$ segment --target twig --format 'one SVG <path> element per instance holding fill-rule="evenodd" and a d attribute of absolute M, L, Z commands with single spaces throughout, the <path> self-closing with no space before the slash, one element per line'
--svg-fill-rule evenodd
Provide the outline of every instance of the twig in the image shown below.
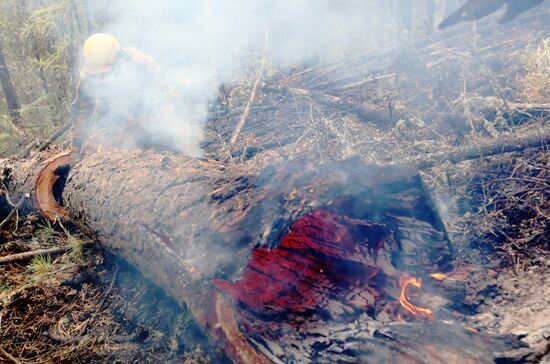
<path fill-rule="evenodd" d="M 20 364 L 21 362 L 6 351 L 1 347 L 0 346 L 0 350 L 4 355 L 5 356 L 14 363 L 16 364 Z"/>
<path fill-rule="evenodd" d="M 251 94 L 239 121 L 235 130 L 230 140 L 230 146 L 233 147 L 237 140 L 246 121 L 248 117 L 250 112 L 250 108 L 254 101 L 256 96 L 257 89 L 261 81 L 261 74 L 262 73 L 258 72 L 257 78 L 252 89 Z"/>
<path fill-rule="evenodd" d="M 315 93 L 308 89 L 294 88 L 287 87 L 286 90 L 294 94 L 302 96 L 306 96 L 314 100 L 319 103 L 332 107 L 343 112 L 352 113 L 358 116 L 363 124 L 367 123 L 373 125 L 369 120 L 373 117 L 368 114 L 368 112 L 354 105 L 350 102 L 340 97 L 324 93 L 316 92 Z"/>
<path fill-rule="evenodd" d="M 108 297 L 113 289 L 115 281 L 117 275 L 119 270 L 119 266 L 117 264 L 110 283 L 110 284 L 108 288 L 104 293 L 99 305 L 96 310 L 97 314 L 102 308 Z"/>
<path fill-rule="evenodd" d="M 509 103 L 509 106 L 514 109 L 524 111 L 532 110 L 549 111 L 550 113 L 550 103 L 539 103 L 541 104 L 533 103 Z"/>
<path fill-rule="evenodd" d="M 118 343 L 126 343 L 135 341 L 139 339 L 139 335 L 134 334 L 132 335 L 113 335 L 95 338 L 95 343 L 103 343 L 107 342 Z M 79 343 L 84 341 L 91 337 L 87 335 L 80 337 L 76 337 L 68 338 L 64 336 L 51 333 L 45 330 L 42 334 L 50 339 L 59 343 L 64 344 L 75 342 Z"/>
<path fill-rule="evenodd" d="M 22 207 L 25 202 L 27 198 L 30 198 L 30 194 L 29 193 L 25 193 L 21 198 L 18 203 L 13 206 L 13 208 L 8 215 L 0 224 L 0 229 L 9 221 L 18 210 Z"/>
<path fill-rule="evenodd" d="M 490 70 L 480 58 L 476 58 L 477 63 L 481 66 L 481 68 L 485 73 L 487 77 L 491 82 L 495 90 L 503 103 L 504 107 L 508 113 L 507 118 L 510 124 L 508 127 L 510 127 L 513 122 L 512 115 L 512 110 L 506 98 L 502 89 L 495 78 Z"/>
<path fill-rule="evenodd" d="M 103 293 L 102 298 L 93 315 L 86 321 L 85 322 L 80 331 L 75 337 L 74 339 L 77 339 L 82 337 L 89 323 L 92 322 L 99 313 L 101 310 L 112 290 L 114 286 L 115 280 L 118 273 L 119 268 L 117 264 L 114 272 L 109 286 L 107 290 Z"/>
<path fill-rule="evenodd" d="M 351 89 L 358 88 L 366 85 L 370 83 L 376 82 L 388 79 L 395 77 L 395 73 L 391 73 L 387 74 L 375 76 L 376 75 L 370 75 L 362 80 L 360 81 L 332 88 L 336 91 L 347 91 Z"/>
<path fill-rule="evenodd" d="M 538 184 L 544 186 L 550 190 L 550 185 L 542 180 L 534 178 L 524 177 L 519 178 L 513 177 L 509 177 L 511 178 L 504 178 L 494 179 L 491 181 L 496 182 L 515 181 L 522 182 L 526 182 Z"/>
<path fill-rule="evenodd" d="M 257 77 L 252 89 L 251 94 L 235 130 L 230 140 L 230 149 L 234 146 L 249 115 L 251 107 L 255 100 L 258 88 L 262 80 L 262 78 L 267 59 L 268 37 L 267 27 L 265 33 L 265 46 L 263 58 L 262 57 L 260 68 L 257 73 Z"/>
<path fill-rule="evenodd" d="M 9 205 L 13 206 L 11 207 L 15 206 L 15 205 L 11 200 L 10 196 L 8 192 L 8 188 L 6 187 L 4 183 L 0 183 L 2 184 L 3 194 L 5 195 L 6 201 L 7 201 Z"/>
<path fill-rule="evenodd" d="M 64 253 L 70 249 L 69 245 L 64 247 L 56 247 L 44 249 L 40 249 L 27 252 L 20 253 L 6 256 L 0 258 L 0 265 L 8 264 L 27 260 L 36 256 L 43 255 L 56 255 Z M 90 245 L 94 242 L 90 241 L 88 242 L 84 242 L 83 245 Z"/>

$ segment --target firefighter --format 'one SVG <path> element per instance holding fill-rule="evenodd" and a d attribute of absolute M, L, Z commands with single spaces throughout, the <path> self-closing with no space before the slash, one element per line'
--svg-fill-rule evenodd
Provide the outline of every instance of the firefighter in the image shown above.
<path fill-rule="evenodd" d="M 80 158 L 85 144 L 92 143 L 99 145 L 135 146 L 139 138 L 139 123 L 153 108 L 155 94 L 152 90 L 158 76 L 160 69 L 153 57 L 135 48 L 129 47 L 122 47 L 119 41 L 114 36 L 104 33 L 98 33 L 89 37 L 83 45 L 83 57 L 84 65 L 80 73 L 80 77 L 76 91 L 76 96 L 71 108 L 72 132 L 71 166 L 75 164 Z"/>

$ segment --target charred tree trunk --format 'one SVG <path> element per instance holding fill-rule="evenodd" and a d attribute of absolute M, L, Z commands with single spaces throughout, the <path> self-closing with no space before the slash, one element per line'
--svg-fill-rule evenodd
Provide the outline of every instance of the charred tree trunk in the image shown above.
<path fill-rule="evenodd" d="M 0 83 L 6 99 L 6 103 L 9 115 L 13 123 L 16 124 L 19 122 L 20 116 L 20 103 L 15 89 L 11 80 L 8 68 L 6 63 L 5 58 L 2 47 L 0 44 Z"/>
<path fill-rule="evenodd" d="M 392 321 L 416 319 L 398 304 L 406 289 L 401 282 L 403 277 L 416 276 L 428 280 L 431 272 L 449 272 L 453 270 L 453 253 L 442 224 L 415 170 L 409 167 L 371 166 L 355 160 L 319 166 L 308 161 L 295 161 L 281 167 L 256 171 L 199 159 L 144 151 L 107 150 L 87 157 L 74 168 L 65 180 L 61 179 L 51 186 L 57 199 L 62 200 L 72 221 L 112 252 L 124 257 L 191 311 L 199 324 L 236 362 L 255 363 L 299 361 L 308 362 L 360 362 L 390 358 L 396 362 L 457 362 L 458 358 L 493 358 L 513 344 L 468 332 L 459 324 L 441 324 L 429 321 L 401 325 Z M 30 160 L 0 160 L 1 180 L 15 200 L 21 194 L 36 191 L 35 180 L 43 173 L 42 166 L 52 157 L 52 152 L 36 155 Z"/>

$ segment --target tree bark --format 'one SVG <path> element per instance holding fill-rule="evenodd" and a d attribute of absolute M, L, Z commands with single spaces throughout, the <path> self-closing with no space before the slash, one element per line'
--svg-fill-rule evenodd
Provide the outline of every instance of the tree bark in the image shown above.
<path fill-rule="evenodd" d="M 5 58 L 2 47 L 0 44 L 0 82 L 3 91 L 6 98 L 6 103 L 9 115 L 11 119 L 14 124 L 18 124 L 20 117 L 20 103 L 15 89 L 11 80 L 8 68 L 6 63 Z"/>
<path fill-rule="evenodd" d="M 201 327 L 220 345 L 235 362 L 250 363 L 286 362 L 296 360 L 306 362 L 356 362 L 393 357 L 397 361 L 421 362 L 427 357 L 433 362 L 456 362 L 456 358 L 495 357 L 495 348 L 501 351 L 511 346 L 484 336 L 474 337 L 457 324 L 414 323 L 427 333 L 421 337 L 408 324 L 392 325 L 399 309 L 400 277 L 408 275 L 428 278 L 429 273 L 453 271 L 453 252 L 442 224 L 415 170 L 408 167 L 367 165 L 357 160 L 320 165 L 304 160 L 260 171 L 241 166 L 227 166 L 217 162 L 149 151 L 107 150 L 90 155 L 74 167 L 63 184 L 55 183 L 52 188 L 63 201 L 71 220 L 105 247 L 128 260 L 181 304 L 188 307 Z M 1 180 L 14 200 L 27 191 L 36 191 L 34 184 L 54 152 L 48 151 L 28 159 L 0 160 Z M 443 348 L 444 354 L 425 351 L 434 346 Z M 36 208 L 33 196 L 26 209 Z M 446 333 L 445 343 L 441 339 L 441 333 Z"/>

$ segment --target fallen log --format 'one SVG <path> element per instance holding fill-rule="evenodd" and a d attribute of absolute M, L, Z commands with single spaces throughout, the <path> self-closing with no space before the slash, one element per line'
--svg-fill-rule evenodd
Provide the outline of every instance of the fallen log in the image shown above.
<path fill-rule="evenodd" d="M 187 306 L 201 327 L 236 363 L 301 362 L 353 362 L 391 358 L 396 362 L 421 362 L 428 358 L 433 362 L 457 362 L 465 359 L 491 362 L 500 352 L 518 345 L 464 331 L 461 326 L 420 321 L 412 330 L 409 323 L 396 324 L 401 310 L 398 302 L 402 289 L 398 283 L 403 275 L 428 279 L 430 272 L 452 272 L 454 254 L 442 223 L 431 202 L 415 169 L 407 167 L 367 165 L 357 160 L 320 165 L 305 160 L 292 162 L 280 167 L 256 171 L 240 166 L 227 166 L 218 162 L 148 151 L 105 150 L 88 156 L 66 176 L 51 177 L 64 171 L 59 158 L 52 158 L 57 151 L 36 154 L 31 160 L 0 160 L 2 182 L 14 198 L 32 189 L 33 197 L 25 207 L 63 214 L 106 248 L 128 260 L 181 304 Z M 417 333 L 428 333 L 433 325 L 438 328 L 437 335 Z M 63 202 L 64 209 L 53 208 L 49 204 Z M 50 193 L 49 199 L 36 195 Z"/>
<path fill-rule="evenodd" d="M 430 168 L 446 161 L 454 163 L 507 153 L 522 151 L 529 148 L 546 148 L 550 143 L 550 130 L 547 128 L 538 128 L 527 133 L 498 139 L 489 139 L 476 144 L 468 145 L 439 153 L 430 154 L 411 159 L 402 160 L 400 163 L 413 165 L 417 168 L 422 169 Z"/>

